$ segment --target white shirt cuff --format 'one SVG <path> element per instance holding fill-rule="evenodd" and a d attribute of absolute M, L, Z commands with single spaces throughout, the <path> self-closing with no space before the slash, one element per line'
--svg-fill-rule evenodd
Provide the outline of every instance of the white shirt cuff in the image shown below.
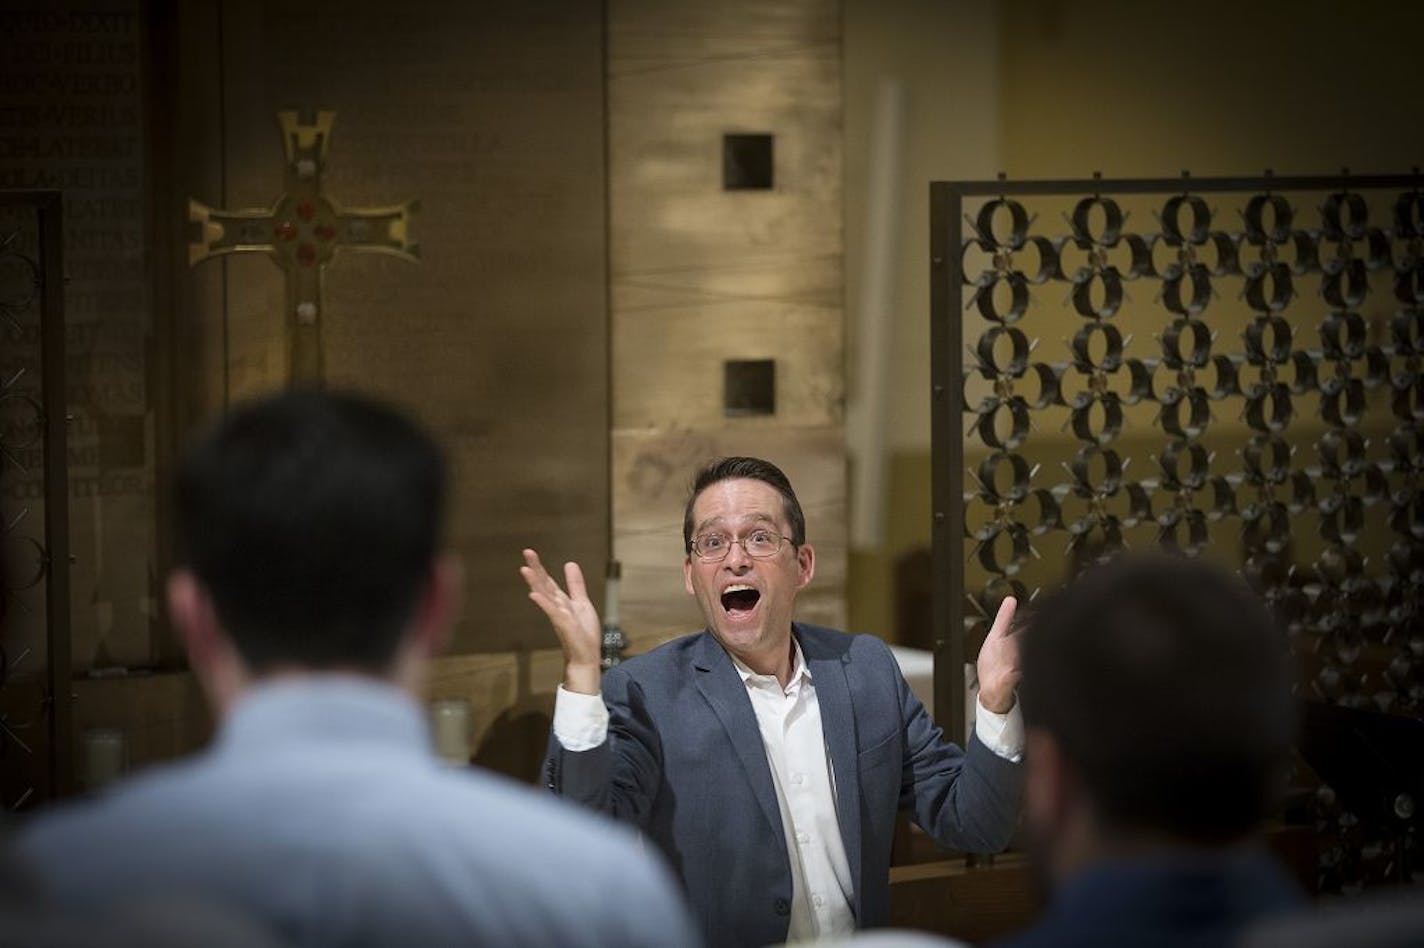
<path fill-rule="evenodd" d="M 609 715 L 601 696 L 568 691 L 560 684 L 557 689 L 553 720 L 553 732 L 560 745 L 567 751 L 578 752 L 589 750 L 602 744 L 606 739 Z"/>
<path fill-rule="evenodd" d="M 996 755 L 1016 763 L 1021 762 L 1025 740 L 1024 727 L 1020 706 L 1017 700 L 1007 713 L 1001 714 L 990 711 L 976 698 L 975 732 L 983 744 Z"/>

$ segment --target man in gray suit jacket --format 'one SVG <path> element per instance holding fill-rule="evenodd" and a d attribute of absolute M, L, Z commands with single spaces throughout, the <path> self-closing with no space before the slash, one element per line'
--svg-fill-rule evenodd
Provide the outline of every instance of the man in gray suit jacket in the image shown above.
<path fill-rule="evenodd" d="M 1015 825 L 1021 790 L 1022 724 L 1015 703 L 1017 645 L 1009 630 L 1015 602 L 1006 600 L 979 655 L 980 698 L 975 735 L 966 750 L 946 741 L 908 686 L 886 644 L 873 636 L 853 635 L 791 621 L 795 597 L 814 577 L 815 554 L 805 537 L 804 515 L 788 480 L 774 464 L 755 458 L 724 458 L 707 465 L 695 479 L 684 517 L 684 584 L 700 605 L 708 627 L 599 674 L 601 627 L 577 564 L 566 564 L 563 590 L 529 549 L 521 573 L 559 636 L 567 660 L 544 771 L 550 789 L 635 824 L 663 850 L 679 874 L 708 944 L 749 945 L 823 937 L 888 922 L 888 870 L 896 810 L 905 808 L 941 845 L 974 852 L 994 852 L 1007 844 Z"/>

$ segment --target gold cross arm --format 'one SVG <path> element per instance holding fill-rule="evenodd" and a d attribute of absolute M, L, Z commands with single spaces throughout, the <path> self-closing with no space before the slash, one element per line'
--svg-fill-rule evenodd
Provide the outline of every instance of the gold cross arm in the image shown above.
<path fill-rule="evenodd" d="M 338 252 L 348 251 L 387 253 L 417 263 L 420 249 L 411 234 L 411 220 L 419 205 L 417 200 L 384 207 L 348 208 L 335 203 L 322 192 L 321 179 L 335 113 L 328 111 L 312 113 L 279 112 L 287 155 L 286 192 L 268 209 L 223 210 L 189 199 L 189 266 L 223 254 L 253 252 L 265 254 L 286 272 L 287 324 L 290 357 L 289 378 L 292 385 L 320 385 L 324 374 L 320 333 L 322 309 L 322 271 Z"/>

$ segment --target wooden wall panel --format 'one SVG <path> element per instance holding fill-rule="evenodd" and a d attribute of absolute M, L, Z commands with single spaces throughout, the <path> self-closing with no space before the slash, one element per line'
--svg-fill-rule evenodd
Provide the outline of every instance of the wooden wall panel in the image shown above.
<path fill-rule="evenodd" d="M 840 310 L 773 299 L 732 299 L 716 302 L 694 299 L 652 311 L 635 309 L 619 314 L 615 336 L 618 365 L 628 371 L 618 376 L 616 426 L 620 431 L 672 426 L 715 430 L 727 426 L 722 404 L 725 360 L 776 359 L 776 414 L 769 416 L 752 416 L 736 419 L 737 428 L 826 426 L 840 423 L 844 376 L 841 340 L 829 327 Z"/>
<path fill-rule="evenodd" d="M 602 8 L 570 0 L 387 4 L 369 0 L 291 4 L 197 1 L 152 5 L 148 12 L 173 43 L 160 57 L 173 103 L 165 160 L 174 173 L 152 203 L 177 232 L 170 336 L 156 341 L 172 348 L 175 442 L 195 424 L 217 417 L 231 400 L 285 386 L 283 274 L 268 260 L 252 253 L 187 267 L 183 216 L 188 196 L 224 208 L 268 207 L 283 189 L 283 153 L 275 112 L 309 105 L 338 111 L 325 187 L 334 200 L 353 206 L 422 199 L 416 230 L 424 259 L 417 265 L 368 255 L 339 257 L 327 272 L 326 352 L 330 384 L 368 391 L 401 404 L 428 424 L 448 449 L 454 469 L 449 537 L 465 558 L 467 606 L 451 656 L 435 662 L 429 693 L 471 701 L 474 742 L 482 761 L 520 775 L 548 732 L 531 741 L 529 724 L 547 716 L 560 669 L 552 632 L 525 596 L 517 572 L 520 547 L 531 544 L 601 573 L 608 548 L 608 413 Z M 112 727 L 124 733 L 134 770 L 192 749 L 209 734 L 210 718 L 189 675 L 178 672 L 82 682 L 77 688 L 77 728 Z"/>
<path fill-rule="evenodd" d="M 337 111 L 323 187 L 335 202 L 360 207 L 421 200 L 414 228 L 422 259 L 418 264 L 371 254 L 339 254 L 325 273 L 324 342 L 329 385 L 366 391 L 402 404 L 431 427 L 449 451 L 455 472 L 450 540 L 465 559 L 468 604 L 454 650 L 490 652 L 552 644 L 544 618 L 527 602 L 517 571 L 521 546 L 532 545 L 601 573 L 608 549 L 607 318 L 603 100 L 603 17 L 599 6 L 573 1 L 446 3 L 316 2 L 297 5 L 274 2 L 223 5 L 225 193 L 198 198 L 232 207 L 265 206 L 281 193 L 284 161 L 275 113 L 282 108 L 311 107 Z M 249 256 L 200 266 L 227 267 L 226 321 L 228 392 L 237 397 L 285 385 L 283 274 L 267 260 Z"/>
<path fill-rule="evenodd" d="M 845 551 L 844 346 L 842 299 L 840 5 L 820 0 L 773 4 L 719 0 L 695 5 L 616 0 L 609 5 L 608 78 L 610 274 L 613 410 L 613 554 L 623 564 L 622 619 L 636 652 L 702 624 L 682 584 L 681 512 L 695 468 L 719 453 L 767 456 L 787 471 L 802 500 L 818 559 L 816 579 L 799 600 L 798 618 L 839 626 L 844 624 Z M 727 418 L 723 411 L 723 362 L 729 359 L 776 359 L 776 414 Z M 774 185 L 770 190 L 722 190 L 722 141 L 725 133 L 773 134 Z"/>

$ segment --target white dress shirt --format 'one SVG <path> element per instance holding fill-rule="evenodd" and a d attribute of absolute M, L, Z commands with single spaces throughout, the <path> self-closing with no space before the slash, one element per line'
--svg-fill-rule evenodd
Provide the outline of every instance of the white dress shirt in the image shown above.
<path fill-rule="evenodd" d="M 783 688 L 774 675 L 758 675 L 734 657 L 734 664 L 748 690 L 768 758 L 778 802 L 793 881 L 793 894 L 787 941 L 802 941 L 854 931 L 853 909 L 854 883 L 843 843 L 837 815 L 834 777 L 823 735 L 819 705 L 812 677 L 806 666 L 799 644 L 795 644 L 794 665 L 788 684 Z"/>
<path fill-rule="evenodd" d="M 748 691 L 768 759 L 778 803 L 793 880 L 793 894 L 787 941 L 796 942 L 849 933 L 855 929 L 853 874 L 847 858 L 837 816 L 835 779 L 824 738 L 815 687 L 798 642 L 794 641 L 793 672 L 784 689 L 773 675 L 758 675 L 734 657 L 733 662 Z M 570 692 L 558 687 L 553 724 L 554 733 L 563 749 L 573 752 L 589 750 L 606 740 L 609 714 L 600 696 Z M 981 742 L 998 756 L 1015 761 L 1021 759 L 1024 740 L 1022 719 L 1017 705 L 1006 714 L 993 713 L 979 703 L 974 728 Z"/>

